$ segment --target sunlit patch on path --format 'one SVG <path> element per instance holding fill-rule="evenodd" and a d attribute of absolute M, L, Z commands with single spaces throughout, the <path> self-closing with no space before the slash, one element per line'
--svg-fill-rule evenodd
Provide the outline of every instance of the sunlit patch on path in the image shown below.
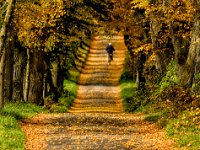
<path fill-rule="evenodd" d="M 42 114 L 36 117 L 23 120 L 22 127 L 25 132 L 27 137 L 26 148 L 28 150 L 105 150 L 167 150 L 172 149 L 172 141 L 164 139 L 164 132 L 156 127 L 155 125 L 148 123 L 144 121 L 144 115 L 138 114 L 139 115 L 128 114 L 124 113 L 123 105 L 118 82 L 123 71 L 123 66 L 125 58 L 126 52 L 123 36 L 116 35 L 111 38 L 105 37 L 94 37 L 91 41 L 91 48 L 86 62 L 80 76 L 77 96 L 69 111 L 63 114 Z M 116 50 L 114 54 L 114 61 L 108 65 L 105 47 L 111 41 Z"/>

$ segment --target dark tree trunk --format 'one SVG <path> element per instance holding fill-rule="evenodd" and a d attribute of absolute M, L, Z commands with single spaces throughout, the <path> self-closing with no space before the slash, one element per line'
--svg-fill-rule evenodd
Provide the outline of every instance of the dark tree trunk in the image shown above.
<path fill-rule="evenodd" d="M 63 93 L 63 89 L 64 77 L 64 71 L 62 66 L 61 65 L 61 61 L 59 56 L 58 61 L 58 72 L 57 85 L 58 91 L 61 95 Z"/>
<path fill-rule="evenodd" d="M 46 63 L 48 67 L 47 68 L 47 82 L 49 86 L 49 93 L 51 96 L 52 94 L 54 98 L 52 99 L 56 102 L 57 102 L 59 97 L 62 93 L 63 91 L 63 87 L 64 77 L 62 68 L 60 60 L 60 58 L 58 55 L 57 60 L 55 60 L 51 65 L 50 58 L 48 57 L 46 57 Z M 53 67 L 50 67 L 51 66 Z"/>
<path fill-rule="evenodd" d="M 7 102 L 11 101 L 12 99 L 12 93 L 13 89 L 12 91 L 13 79 L 13 52 L 15 48 L 14 41 L 14 39 L 12 34 L 9 30 L 8 35 L 9 38 L 7 38 L 5 46 L 6 51 L 5 52 L 6 56 L 5 65 L 5 71 L 4 84 L 5 82 L 4 87 L 4 101 Z"/>
<path fill-rule="evenodd" d="M 129 53 L 130 51 L 130 57 L 129 64 L 130 72 L 129 70 L 130 74 L 129 76 L 132 77 L 132 78 L 135 82 L 136 78 L 136 71 L 134 65 L 135 56 L 134 51 L 133 53 L 130 49 Z"/>
<path fill-rule="evenodd" d="M 49 88 L 49 94 L 53 94 L 54 98 L 53 96 L 53 99 L 56 103 L 58 100 L 59 94 L 57 89 L 54 85 L 52 77 L 52 74 L 49 68 L 47 70 L 47 79 L 50 90 Z"/>
<path fill-rule="evenodd" d="M 140 52 L 138 60 L 137 73 L 137 78 L 136 83 L 138 91 L 139 90 L 144 90 L 145 89 L 145 85 L 146 81 L 145 77 L 143 73 L 144 69 L 144 65 L 146 61 L 146 54 L 145 54 L 142 52 Z"/>
<path fill-rule="evenodd" d="M 135 78 L 137 77 L 136 68 L 134 66 L 135 57 L 136 57 L 133 50 L 132 49 L 134 48 L 131 47 L 132 45 L 130 41 L 131 41 L 131 39 L 129 35 L 125 35 L 124 37 L 126 46 L 127 46 L 129 53 L 130 57 L 128 61 L 129 74 L 129 78 L 130 76 L 134 81 L 138 80 Z"/>
<path fill-rule="evenodd" d="M 30 63 L 30 83 L 28 97 L 28 101 L 31 103 L 38 104 L 36 105 L 43 104 L 43 82 L 45 69 L 44 60 L 44 56 L 42 51 L 36 51 L 36 50 L 31 54 Z"/>
<path fill-rule="evenodd" d="M 14 52 L 14 64 L 13 81 L 13 101 L 18 102 L 24 101 L 23 100 L 23 78 L 26 59 L 26 56 L 24 51 L 19 45 L 15 46 L 17 47 Z"/>

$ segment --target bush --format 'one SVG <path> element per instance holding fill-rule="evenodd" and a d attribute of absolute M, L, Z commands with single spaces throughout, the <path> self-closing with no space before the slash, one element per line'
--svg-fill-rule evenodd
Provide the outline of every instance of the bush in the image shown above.
<path fill-rule="evenodd" d="M 162 78 L 159 84 L 160 87 L 159 88 L 161 91 L 170 86 L 177 85 L 179 82 L 177 75 L 177 65 L 175 61 L 173 59 L 169 64 L 166 69 L 167 69 L 166 72 L 165 76 Z"/>
<path fill-rule="evenodd" d="M 182 87 L 176 85 L 174 86 L 173 86 L 166 88 L 159 94 L 155 97 L 153 98 L 156 98 L 158 103 L 160 107 L 164 108 L 168 113 L 168 117 L 172 118 L 177 117 L 178 117 L 181 112 L 182 114 L 182 111 L 186 110 L 192 107 L 198 108 L 200 106 L 199 103 L 200 103 L 199 98 L 193 95 L 190 89 L 185 89 Z"/>
<path fill-rule="evenodd" d="M 126 111 L 129 112 L 133 112 L 139 109 L 141 109 L 141 107 L 145 107 L 150 101 L 150 100 L 146 95 L 145 93 L 141 91 L 137 91 L 134 96 L 135 97 L 125 99 L 125 100 L 127 104 L 127 106 Z"/>
<path fill-rule="evenodd" d="M 45 100 L 45 107 L 49 109 L 51 111 L 49 112 L 56 113 L 62 113 L 67 112 L 67 111 L 71 105 L 75 98 L 77 93 L 77 84 L 75 82 L 67 80 L 65 80 L 64 83 L 64 91 L 63 95 L 59 98 L 58 102 L 56 103 L 52 100 L 52 96 L 48 96 Z"/>

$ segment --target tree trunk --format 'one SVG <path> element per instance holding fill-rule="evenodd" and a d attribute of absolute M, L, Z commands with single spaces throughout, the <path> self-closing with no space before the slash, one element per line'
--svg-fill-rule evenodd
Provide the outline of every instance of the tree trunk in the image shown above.
<path fill-rule="evenodd" d="M 56 89 L 57 89 L 58 95 L 60 95 L 63 91 L 63 85 L 64 79 L 63 70 L 61 64 L 60 56 L 58 56 L 57 59 L 58 60 L 52 63 L 52 67 L 51 71 L 53 84 Z"/>
<path fill-rule="evenodd" d="M 132 81 L 136 81 L 136 71 L 134 66 L 134 62 L 135 56 L 134 51 L 133 53 L 131 49 L 129 52 L 130 52 L 130 56 L 129 65 L 130 71 L 129 69 L 130 75 L 129 76 L 134 80 Z"/>
<path fill-rule="evenodd" d="M 182 72 L 180 78 L 180 82 L 182 86 L 187 87 L 191 87 L 192 85 L 195 71 L 195 67 L 197 63 L 197 56 L 199 55 L 200 51 L 200 9 L 197 9 L 196 11 L 193 29 L 192 33 L 192 37 L 190 46 L 186 62 L 184 65 L 183 69 L 182 67 Z M 198 4 L 199 5 L 200 5 L 200 1 L 198 1 L 196 0 Z"/>
<path fill-rule="evenodd" d="M 170 37 L 171 37 L 174 50 L 174 55 L 175 53 L 174 57 L 176 62 L 177 62 L 178 68 L 177 73 L 178 77 L 181 77 L 185 68 L 185 64 L 188 56 L 189 48 L 189 39 L 187 38 L 188 39 L 184 39 L 183 40 L 182 35 L 175 34 L 177 33 L 174 32 L 178 32 L 177 29 L 179 27 L 172 25 L 174 24 L 170 24 L 169 26 L 170 30 Z"/>
<path fill-rule="evenodd" d="M 47 70 L 47 80 L 50 90 L 49 88 L 50 92 L 49 90 L 50 94 L 53 94 L 54 95 L 53 99 L 56 103 L 58 100 L 59 94 L 57 89 L 54 85 L 52 77 L 52 74 L 49 68 Z"/>
<path fill-rule="evenodd" d="M 44 100 L 47 95 L 47 93 L 48 89 L 47 91 L 48 86 L 47 79 L 47 73 L 45 73 L 43 81 L 43 98 Z"/>
<path fill-rule="evenodd" d="M 58 58 L 58 75 L 57 86 L 59 94 L 61 94 L 63 91 L 64 77 L 64 71 L 62 66 L 61 65 L 61 61 L 59 56 Z"/>
<path fill-rule="evenodd" d="M 136 74 L 136 89 L 139 90 L 140 90 L 140 79 L 139 81 L 140 77 L 139 69 L 137 69 Z"/>
<path fill-rule="evenodd" d="M 58 84 L 58 72 L 59 74 L 58 62 L 56 61 L 55 60 L 52 64 L 51 74 L 52 76 L 52 81 L 55 88 L 57 88 Z"/>
<path fill-rule="evenodd" d="M 3 54 L 3 49 L 6 37 L 7 37 L 7 29 L 9 24 L 13 9 L 14 9 L 15 4 L 15 0 L 8 0 L 6 1 L 7 5 L 7 8 L 5 17 L 3 22 L 2 25 L 0 33 L 0 60 Z"/>
<path fill-rule="evenodd" d="M 160 31 L 160 27 L 159 27 L 160 25 L 158 21 L 154 19 L 151 20 L 150 28 L 151 34 L 152 48 L 154 52 L 156 57 L 155 56 L 156 60 L 156 69 L 159 70 L 160 73 L 162 73 L 164 68 L 165 68 L 164 61 L 163 63 L 162 53 L 160 49 L 158 47 L 158 39 L 157 41 L 158 32 Z M 153 19 L 153 16 L 152 17 Z"/>
<path fill-rule="evenodd" d="M 5 47 L 6 51 L 5 50 L 6 55 L 5 66 L 5 74 L 4 83 L 5 81 L 4 88 L 4 98 L 5 102 L 11 101 L 12 99 L 12 93 L 13 89 L 12 91 L 13 79 L 13 62 L 14 64 L 13 57 L 13 52 L 15 48 L 14 42 L 14 38 L 12 34 L 13 34 L 10 30 L 8 33 L 8 37 L 6 41 Z"/>
<path fill-rule="evenodd" d="M 25 64 L 25 60 L 26 62 L 25 57 L 26 59 L 24 50 L 21 49 L 23 48 L 18 47 L 15 49 L 14 56 L 14 63 L 15 61 L 14 65 L 13 80 L 13 101 L 15 102 L 19 102 L 23 101 L 23 79 Z"/>
<path fill-rule="evenodd" d="M 145 54 L 142 52 L 140 52 L 138 61 L 137 74 L 137 78 L 136 83 L 138 91 L 139 90 L 144 90 L 145 88 L 146 79 L 145 78 L 143 74 L 144 69 L 144 65 L 146 61 L 146 54 Z"/>
<path fill-rule="evenodd" d="M 30 83 L 28 97 L 28 101 L 31 103 L 37 104 L 38 105 L 43 103 L 43 82 L 45 70 L 44 59 L 43 53 L 42 51 L 38 51 L 34 50 L 30 59 Z"/>
<path fill-rule="evenodd" d="M 3 54 L 1 58 L 0 65 L 0 108 L 3 108 L 4 106 L 4 77 L 5 73 L 4 75 L 5 65 L 5 51 L 3 51 Z"/>
<path fill-rule="evenodd" d="M 27 102 L 28 100 L 28 94 L 29 90 L 30 80 L 29 81 L 30 77 L 30 50 L 28 47 L 27 52 L 27 60 L 26 69 L 25 78 L 24 93 L 24 101 Z"/>
<path fill-rule="evenodd" d="M 5 61 L 5 56 L 6 54 L 4 48 L 5 40 L 7 37 L 7 29 L 9 24 L 13 9 L 14 9 L 15 1 L 16 0 L 8 0 L 6 1 L 7 5 L 7 8 L 4 20 L 3 21 L 0 33 L 0 59 L 1 63 L 0 74 L 0 106 L 1 108 L 4 107 L 4 77 Z"/>

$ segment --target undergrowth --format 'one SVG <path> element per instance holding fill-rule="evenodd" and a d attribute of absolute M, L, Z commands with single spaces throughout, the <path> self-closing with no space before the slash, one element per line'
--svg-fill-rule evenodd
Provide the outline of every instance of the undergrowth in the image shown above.
<path fill-rule="evenodd" d="M 122 92 L 122 96 L 126 104 L 125 107 L 127 112 L 131 112 L 133 113 L 137 112 L 141 112 L 147 115 L 145 120 L 151 122 L 156 123 L 160 127 L 165 129 L 168 137 L 173 138 L 176 142 L 178 147 L 183 147 L 187 149 L 196 150 L 200 147 L 200 96 L 193 93 L 190 89 L 186 89 L 178 85 L 179 81 L 176 75 L 176 64 L 172 61 L 167 68 L 166 74 L 161 80 L 157 86 L 155 86 L 155 82 L 151 84 L 151 82 L 146 84 L 147 88 L 146 92 L 136 91 L 133 81 L 129 81 L 123 82 L 122 80 L 121 86 Z M 129 91 L 130 93 L 126 95 Z"/>
<path fill-rule="evenodd" d="M 76 96 L 77 92 L 77 85 L 74 81 L 66 80 L 64 82 L 64 91 L 63 95 L 59 98 L 58 103 L 55 103 L 53 102 L 51 97 L 45 99 L 46 103 L 49 103 L 47 104 L 46 105 L 46 106 L 49 105 L 49 108 L 50 112 L 55 113 L 62 113 L 67 112 Z"/>

